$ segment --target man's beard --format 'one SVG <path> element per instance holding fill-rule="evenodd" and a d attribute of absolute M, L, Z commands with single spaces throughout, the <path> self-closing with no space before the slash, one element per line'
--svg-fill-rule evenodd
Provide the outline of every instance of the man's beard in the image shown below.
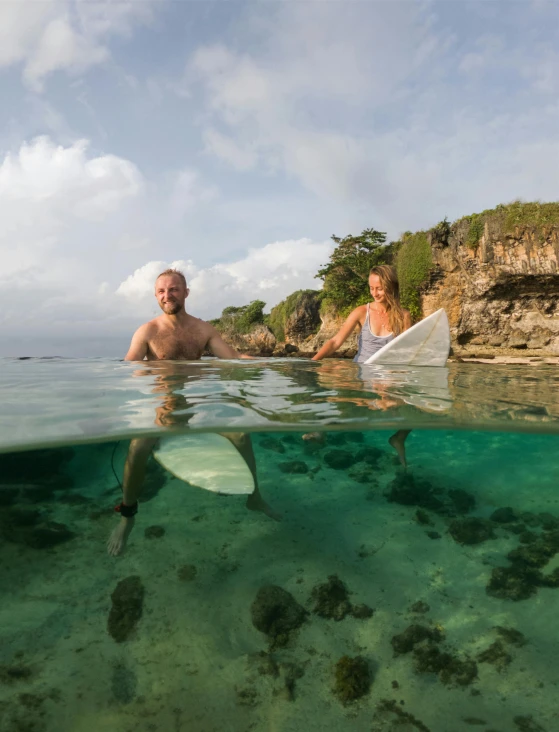
<path fill-rule="evenodd" d="M 167 314 L 174 315 L 178 313 L 182 308 L 181 303 L 166 303 L 164 304 L 160 304 L 161 309 Z"/>

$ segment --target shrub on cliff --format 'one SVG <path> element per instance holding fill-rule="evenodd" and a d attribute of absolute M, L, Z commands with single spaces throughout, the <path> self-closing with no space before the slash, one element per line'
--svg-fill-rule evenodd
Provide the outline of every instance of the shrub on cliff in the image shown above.
<path fill-rule="evenodd" d="M 404 234 L 398 249 L 396 260 L 396 265 L 400 286 L 401 303 L 409 310 L 414 321 L 420 319 L 421 315 L 420 288 L 427 280 L 432 264 L 432 253 L 426 232 L 422 231 L 413 234 L 409 233 Z"/>
<path fill-rule="evenodd" d="M 254 325 L 264 323 L 264 317 L 263 310 L 266 303 L 260 300 L 256 300 L 244 306 L 227 306 L 222 312 L 221 317 L 210 321 L 221 333 L 236 333 L 245 334 L 250 332 Z"/>
<path fill-rule="evenodd" d="M 302 311 L 302 320 L 309 321 L 301 324 L 306 329 L 311 328 L 311 330 L 316 331 L 320 325 L 320 321 L 317 315 L 318 305 L 323 296 L 322 292 L 308 289 L 297 291 L 291 294 L 272 309 L 269 315 L 265 317 L 265 322 L 274 334 L 277 340 L 282 342 L 286 340 L 286 328 L 289 322 L 298 311 Z"/>
<path fill-rule="evenodd" d="M 370 299 L 368 289 L 368 275 L 371 267 L 381 264 L 391 264 L 394 256 L 394 245 L 385 245 L 386 234 L 372 229 L 366 229 L 358 236 L 349 235 L 343 238 L 335 236 L 330 237 L 337 245 L 330 257 L 330 261 L 320 269 L 316 277 L 324 281 L 324 290 L 323 310 L 333 309 L 344 315 L 357 306 L 366 302 Z"/>

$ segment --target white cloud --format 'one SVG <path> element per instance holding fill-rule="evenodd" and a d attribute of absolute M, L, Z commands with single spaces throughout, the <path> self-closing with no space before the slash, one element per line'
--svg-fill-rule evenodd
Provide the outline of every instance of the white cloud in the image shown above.
<path fill-rule="evenodd" d="M 0 3 L 0 68 L 18 64 L 23 65 L 23 77 L 27 85 L 35 91 L 42 91 L 45 77 L 56 71 L 63 70 L 75 75 L 106 60 L 110 56 L 106 41 L 111 35 L 128 35 L 134 24 L 148 21 L 154 0 L 105 0 L 101 2 L 90 2 L 82 0 L 43 0 L 31 3 L 19 0 Z"/>
<path fill-rule="evenodd" d="M 151 261 L 134 271 L 117 289 L 117 294 L 125 298 L 138 314 L 148 317 L 153 310 L 154 300 L 154 285 L 157 275 L 168 267 L 178 268 L 185 274 L 191 291 L 186 305 L 189 312 L 203 318 L 217 317 L 225 306 L 246 304 L 252 300 L 261 299 L 266 302 L 268 310 L 291 293 L 299 289 L 319 289 L 322 283 L 313 277 L 320 267 L 327 262 L 333 247 L 332 242 L 315 242 L 305 239 L 273 242 L 259 248 L 250 249 L 246 256 L 236 261 L 220 264 L 205 268 L 197 266 L 192 260 L 181 260 L 173 262 Z"/>
<path fill-rule="evenodd" d="M 188 211 L 199 205 L 208 203 L 215 199 L 218 195 L 217 187 L 203 184 L 197 171 L 189 168 L 183 170 L 177 174 L 174 183 L 170 201 L 171 208 L 174 214 L 180 217 L 184 216 Z"/>

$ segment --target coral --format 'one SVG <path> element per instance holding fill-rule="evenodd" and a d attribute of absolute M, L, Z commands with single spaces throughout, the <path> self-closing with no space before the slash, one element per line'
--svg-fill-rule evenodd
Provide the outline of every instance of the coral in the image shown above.
<path fill-rule="evenodd" d="M 269 585 L 260 588 L 251 606 L 251 616 L 254 627 L 268 636 L 272 648 L 286 645 L 290 638 L 291 633 L 300 627 L 306 619 L 307 613 L 303 607 L 298 604 L 291 594 L 279 586 Z"/>
<path fill-rule="evenodd" d="M 513 720 L 516 726 L 520 732 L 545 732 L 544 728 L 536 722 L 535 722 L 531 716 L 515 716 Z"/>
<path fill-rule="evenodd" d="M 476 504 L 475 496 L 462 489 L 452 489 L 448 491 L 448 497 L 457 514 L 464 514 L 468 513 L 475 508 Z"/>
<path fill-rule="evenodd" d="M 492 664 L 500 671 L 508 665 L 512 661 L 512 657 L 506 650 L 502 642 L 500 641 L 495 641 L 484 651 L 479 654 L 478 655 L 476 660 L 479 662 Z"/>
<path fill-rule="evenodd" d="M 153 525 L 154 526 L 147 527 L 144 532 L 145 537 L 149 539 L 161 538 L 165 533 L 164 527 Z"/>
<path fill-rule="evenodd" d="M 108 632 L 117 643 L 127 640 L 135 629 L 143 613 L 144 588 L 139 576 L 134 575 L 121 580 L 111 595 L 112 605 L 108 620 Z"/>
<path fill-rule="evenodd" d="M 501 599 L 505 599 L 515 601 L 526 599 L 536 593 L 540 582 L 540 573 L 532 569 L 516 565 L 511 567 L 497 567 L 493 569 L 490 580 L 486 587 L 486 591 L 488 595 Z"/>
<path fill-rule="evenodd" d="M 510 507 L 504 507 L 496 510 L 490 515 L 490 520 L 499 523 L 511 523 L 517 520 L 518 516 L 514 509 Z"/>
<path fill-rule="evenodd" d="M 311 599 L 315 602 L 311 611 L 323 617 L 339 621 L 352 611 L 352 607 L 349 601 L 347 588 L 343 582 L 335 575 L 328 576 L 328 582 L 315 586 L 311 592 Z"/>
<path fill-rule="evenodd" d="M 349 451 L 336 449 L 325 453 L 324 460 L 329 467 L 336 470 L 344 470 L 350 468 L 355 461 L 353 454 Z"/>
<path fill-rule="evenodd" d="M 373 616 L 374 610 L 368 606 L 364 604 L 359 604 L 352 607 L 351 613 L 354 618 L 359 619 L 367 619 Z"/>
<path fill-rule="evenodd" d="M 428 525 L 432 526 L 433 523 L 429 516 L 427 512 L 421 509 L 418 509 L 415 514 L 415 520 L 421 525 Z"/>
<path fill-rule="evenodd" d="M 366 695 L 369 692 L 372 681 L 371 672 L 366 659 L 361 656 L 353 657 L 343 656 L 337 662 L 335 668 L 335 682 L 333 690 L 334 695 L 344 704 L 347 704 Z"/>
<path fill-rule="evenodd" d="M 423 601 L 419 600 L 412 604 L 410 608 L 411 612 L 423 614 L 428 612 L 430 609 L 429 605 Z"/>
<path fill-rule="evenodd" d="M 516 629 L 499 626 L 495 626 L 495 629 L 504 641 L 513 645 L 520 647 L 524 646 L 527 642 L 526 638 L 523 633 L 522 633 Z"/>
<path fill-rule="evenodd" d="M 281 472 L 291 474 L 304 474 L 308 473 L 309 469 L 306 463 L 302 461 L 294 460 L 296 461 L 283 462 L 278 464 L 278 468 L 279 468 Z"/>
<path fill-rule="evenodd" d="M 377 706 L 377 710 L 373 721 L 382 723 L 387 715 L 391 714 L 395 717 L 389 729 L 403 728 L 412 732 L 413 728 L 419 732 L 431 732 L 429 728 L 420 720 L 410 713 L 403 710 L 395 700 L 382 699 Z M 373 727 L 373 732 L 387 730 L 385 725 L 377 727 Z"/>
<path fill-rule="evenodd" d="M 448 652 L 442 651 L 430 642 L 428 645 L 417 648 L 413 651 L 416 671 L 422 673 L 436 673 L 443 684 L 456 684 L 460 686 L 465 686 L 471 684 L 477 677 L 478 673 L 477 664 L 472 660 L 468 658 L 462 660 Z"/>
<path fill-rule="evenodd" d="M 381 450 L 373 446 L 369 446 L 361 449 L 356 453 L 354 458 L 355 462 L 364 462 L 373 467 L 377 467 L 378 461 L 386 454 Z"/>
<path fill-rule="evenodd" d="M 436 513 L 445 513 L 445 506 L 443 502 L 436 494 L 441 492 L 435 489 L 433 485 L 426 481 L 414 478 L 410 473 L 401 473 L 388 486 L 390 490 L 387 496 L 388 501 L 404 505 L 415 506 L 431 510 Z"/>
<path fill-rule="evenodd" d="M 372 476 L 372 472 L 370 464 L 363 461 L 355 463 L 348 471 L 348 476 L 357 482 L 362 483 L 367 483 L 371 482 Z"/>
<path fill-rule="evenodd" d="M 397 655 L 409 653 L 414 649 L 416 645 L 426 640 L 438 642 L 444 639 L 444 636 L 440 630 L 436 628 L 432 628 L 417 624 L 412 624 L 405 629 L 402 633 L 393 636 L 391 640 L 391 644 L 394 650 Z"/>
<path fill-rule="evenodd" d="M 449 533 L 459 544 L 472 545 L 480 543 L 486 540 L 495 538 L 492 526 L 490 522 L 484 519 L 475 517 L 453 520 L 449 526 Z"/>

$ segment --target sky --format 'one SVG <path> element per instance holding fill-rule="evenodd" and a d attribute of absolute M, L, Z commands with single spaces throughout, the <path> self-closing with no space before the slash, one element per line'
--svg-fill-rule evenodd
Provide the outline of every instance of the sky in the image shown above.
<path fill-rule="evenodd" d="M 1 0 L 0 15 L 0 356 L 46 355 L 123 357 L 135 328 L 159 312 L 153 293 L 155 275 L 170 265 L 181 267 L 189 281 L 188 312 L 205 319 L 217 317 L 225 306 L 265 300 L 267 310 L 296 289 L 321 287 L 314 275 L 333 249 L 331 235 L 344 236 L 373 227 L 395 240 L 405 230 L 417 230 L 516 199 L 549 201 L 559 199 L 559 4 L 554 0 L 445 0 L 437 1 L 311 0 L 240 2 L 233 0 Z"/>

